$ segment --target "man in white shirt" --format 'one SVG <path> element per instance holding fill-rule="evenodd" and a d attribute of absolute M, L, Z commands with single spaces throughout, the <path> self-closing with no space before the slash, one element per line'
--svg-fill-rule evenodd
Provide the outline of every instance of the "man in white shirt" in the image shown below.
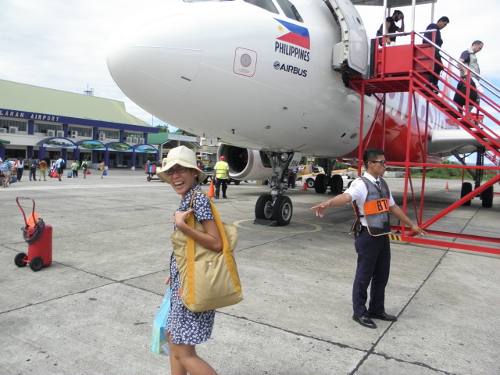
<path fill-rule="evenodd" d="M 355 248 L 358 255 L 357 266 L 352 295 L 353 307 L 353 320 L 365 327 L 376 328 L 376 324 L 371 319 L 378 319 L 388 321 L 396 321 L 397 317 L 386 313 L 384 304 L 385 298 L 385 288 L 389 279 L 390 267 L 390 243 L 388 235 L 390 231 L 389 220 L 389 212 L 393 214 L 397 219 L 405 223 L 411 230 L 420 235 L 426 234 L 424 230 L 415 225 L 396 204 L 386 182 L 381 177 L 385 173 L 386 167 L 384 152 L 378 149 L 372 148 L 364 151 L 363 160 L 366 170 L 362 178 L 357 178 L 345 192 L 325 202 L 313 207 L 318 217 L 323 217 L 324 211 L 331 207 L 337 207 L 354 202 L 359 214 L 361 225 L 356 235 Z M 371 282 L 369 308 L 365 308 L 368 297 L 367 289 Z"/>

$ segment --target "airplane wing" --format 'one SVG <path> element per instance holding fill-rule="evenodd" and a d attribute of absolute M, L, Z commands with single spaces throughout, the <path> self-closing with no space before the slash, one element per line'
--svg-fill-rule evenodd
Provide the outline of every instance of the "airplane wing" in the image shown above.
<path fill-rule="evenodd" d="M 428 144 L 428 154 L 439 154 L 442 156 L 451 156 L 453 151 L 463 154 L 476 152 L 478 147 L 482 146 L 480 142 L 473 137 L 472 135 L 461 129 L 433 129 L 431 132 Z M 494 131 L 497 140 L 500 140 L 500 131 Z"/>

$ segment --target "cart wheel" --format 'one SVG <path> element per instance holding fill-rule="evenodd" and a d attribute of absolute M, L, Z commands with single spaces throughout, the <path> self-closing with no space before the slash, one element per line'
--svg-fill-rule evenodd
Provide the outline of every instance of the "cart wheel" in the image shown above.
<path fill-rule="evenodd" d="M 39 271 L 43 266 L 43 261 L 41 257 L 34 257 L 30 262 L 30 268 L 34 271 Z"/>
<path fill-rule="evenodd" d="M 24 267 L 28 264 L 23 260 L 28 256 L 24 253 L 20 253 L 16 255 L 15 260 L 14 260 L 16 265 L 19 267 Z"/>
<path fill-rule="evenodd" d="M 148 182 L 151 181 L 151 177 L 148 176 L 147 179 Z"/>

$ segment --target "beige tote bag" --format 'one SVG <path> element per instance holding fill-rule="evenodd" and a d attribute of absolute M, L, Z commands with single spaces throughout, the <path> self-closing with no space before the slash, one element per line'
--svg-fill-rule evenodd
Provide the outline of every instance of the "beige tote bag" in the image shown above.
<path fill-rule="evenodd" d="M 179 230 L 170 235 L 181 281 L 181 299 L 186 308 L 194 312 L 201 312 L 233 305 L 243 300 L 242 289 L 233 252 L 237 244 L 237 232 L 236 227 L 221 222 L 217 208 L 209 198 L 213 214 L 223 242 L 223 248 L 221 252 L 216 252 L 205 248 Z M 203 226 L 199 222 L 195 222 L 194 213 L 188 216 L 187 224 L 197 230 L 204 232 Z M 191 199 L 190 207 L 192 207 L 194 197 L 196 193 L 205 193 L 201 191 L 196 191 Z"/>

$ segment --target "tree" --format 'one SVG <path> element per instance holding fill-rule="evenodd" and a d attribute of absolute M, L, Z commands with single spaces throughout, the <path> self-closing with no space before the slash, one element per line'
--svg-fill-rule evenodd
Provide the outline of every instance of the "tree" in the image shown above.
<path fill-rule="evenodd" d="M 159 132 L 160 133 L 169 133 L 169 129 L 167 124 L 162 124 L 164 125 L 157 125 L 156 127 L 160 129 Z"/>

